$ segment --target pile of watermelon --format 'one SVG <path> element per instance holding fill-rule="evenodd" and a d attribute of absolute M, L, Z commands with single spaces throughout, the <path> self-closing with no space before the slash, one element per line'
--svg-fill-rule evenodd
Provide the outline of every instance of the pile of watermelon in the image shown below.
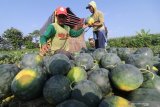
<path fill-rule="evenodd" d="M 67 107 L 147 107 L 159 107 L 160 103 L 160 79 L 159 75 L 160 67 L 160 60 L 159 55 L 155 55 L 150 48 L 141 48 L 137 49 L 125 48 L 111 48 L 103 49 L 99 48 L 91 51 L 87 50 L 78 52 L 80 53 L 73 54 L 72 58 L 62 53 L 57 53 L 53 55 L 49 56 L 41 56 L 36 53 L 29 53 L 24 55 L 21 61 L 18 65 L 12 64 L 0 64 L 0 103 L 1 107 Z"/>

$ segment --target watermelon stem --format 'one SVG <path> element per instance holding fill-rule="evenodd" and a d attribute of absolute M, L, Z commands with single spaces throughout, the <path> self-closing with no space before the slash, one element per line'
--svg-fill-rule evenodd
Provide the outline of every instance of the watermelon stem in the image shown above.
<path fill-rule="evenodd" d="M 94 67 L 95 69 L 97 65 L 95 63 L 94 66 L 90 69 L 93 70 L 94 70 Z"/>
<path fill-rule="evenodd" d="M 113 68 L 117 66 L 118 65 L 110 65 L 106 66 L 106 68 Z"/>
<path fill-rule="evenodd" d="M 146 65 L 147 70 L 150 70 L 152 68 L 148 65 Z"/>
<path fill-rule="evenodd" d="M 144 73 L 151 73 L 152 75 L 152 81 L 155 77 L 154 73 L 148 70 L 144 69 L 140 69 L 141 72 Z"/>
<path fill-rule="evenodd" d="M 13 95 L 8 97 L 4 99 L 3 98 L 1 105 L 9 104 L 11 100 L 16 96 Z M 3 107 L 3 106 L 2 105 L 2 107 Z"/>
<path fill-rule="evenodd" d="M 86 70 L 88 68 L 84 65 L 81 65 L 82 68 Z"/>
<path fill-rule="evenodd" d="M 76 81 L 72 81 L 70 85 L 70 89 L 73 90 L 74 90 L 72 86 L 75 82 Z"/>

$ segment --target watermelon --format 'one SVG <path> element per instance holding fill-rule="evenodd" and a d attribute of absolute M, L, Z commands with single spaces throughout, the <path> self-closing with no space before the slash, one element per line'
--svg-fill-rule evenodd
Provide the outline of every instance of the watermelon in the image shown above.
<path fill-rule="evenodd" d="M 12 94 L 11 91 L 11 87 L 10 89 L 12 81 L 16 75 L 20 70 L 16 65 L 12 64 L 1 64 L 0 67 L 0 99 L 2 99 L 7 97 L 11 95 Z"/>
<path fill-rule="evenodd" d="M 69 59 L 66 55 L 62 54 L 56 54 L 52 56 L 51 57 L 48 63 L 49 63 L 47 67 L 48 71 L 51 75 L 55 75 L 59 74 L 64 75 L 68 73 L 71 68 L 71 64 Z"/>
<path fill-rule="evenodd" d="M 101 59 L 103 55 L 104 55 L 108 52 L 106 50 L 102 48 L 99 48 L 95 50 L 92 55 L 95 61 L 96 60 L 98 62 L 100 62 Z"/>
<path fill-rule="evenodd" d="M 102 101 L 99 105 L 98 107 L 135 107 L 135 105 L 126 99 L 122 97 L 118 96 L 109 96 L 104 99 Z"/>
<path fill-rule="evenodd" d="M 136 67 L 132 65 L 128 64 L 123 64 L 116 66 L 109 74 L 111 80 L 113 84 L 116 88 L 121 90 L 124 91 L 131 91 L 136 89 L 140 87 L 140 86 L 143 82 L 143 76 L 140 70 Z"/>
<path fill-rule="evenodd" d="M 86 48 L 81 48 L 80 52 L 76 53 L 78 52 L 73 53 L 79 55 L 81 53 L 87 53 L 88 49 Z"/>
<path fill-rule="evenodd" d="M 153 65 L 158 69 L 158 70 L 157 74 L 160 75 L 160 63 L 156 64 Z"/>
<path fill-rule="evenodd" d="M 46 101 L 45 100 L 43 97 L 38 97 L 40 98 L 32 99 L 34 100 L 24 101 L 20 100 L 15 98 L 15 99 L 12 100 L 9 104 L 10 105 L 6 107 L 54 107 L 54 106 L 50 104 Z"/>
<path fill-rule="evenodd" d="M 108 70 L 103 68 L 98 68 L 100 69 L 95 70 L 91 73 L 89 74 L 88 79 L 89 80 L 90 80 L 97 84 L 101 90 L 103 95 L 105 96 L 106 94 L 110 93 L 112 89 L 111 88 L 109 78 L 108 76 L 109 72 Z"/>
<path fill-rule="evenodd" d="M 87 106 L 82 102 L 72 99 L 68 100 L 67 100 L 57 105 L 56 107 L 89 107 Z"/>
<path fill-rule="evenodd" d="M 88 75 L 94 71 L 99 69 L 100 67 L 97 61 L 94 61 L 94 64 L 92 68 L 88 71 L 87 72 Z"/>
<path fill-rule="evenodd" d="M 117 56 L 117 54 L 112 53 L 108 53 L 104 55 L 103 55 L 101 59 L 101 63 L 100 61 L 102 67 L 107 69 L 111 69 L 115 67 L 117 64 L 121 63 L 121 59 Z"/>
<path fill-rule="evenodd" d="M 93 57 L 89 54 L 87 53 L 81 53 L 75 58 L 75 62 L 76 66 L 81 67 L 82 67 L 86 70 L 89 70 L 93 67 L 94 63 Z"/>
<path fill-rule="evenodd" d="M 85 23 L 89 25 L 89 26 L 93 24 L 95 22 L 93 18 L 91 17 L 87 17 L 85 21 Z"/>
<path fill-rule="evenodd" d="M 11 85 L 12 93 L 18 98 L 22 100 L 26 101 L 36 98 L 41 95 L 42 91 L 42 88 L 44 84 L 46 79 L 46 75 L 44 73 L 42 68 L 41 67 L 38 67 L 34 68 L 27 68 L 23 69 L 17 74 L 13 80 Z"/>
<path fill-rule="evenodd" d="M 24 54 L 24 57 L 23 55 L 22 59 L 20 63 L 20 67 L 21 69 L 29 67 L 31 68 L 32 66 L 33 68 L 37 66 L 41 66 L 42 68 L 43 64 L 43 57 L 38 54 L 32 53 L 27 53 L 29 54 Z"/>
<path fill-rule="evenodd" d="M 160 63 L 160 60 L 159 55 L 156 55 L 151 58 L 154 64 L 156 64 Z"/>
<path fill-rule="evenodd" d="M 76 66 L 75 63 L 75 61 L 74 60 L 70 60 L 70 62 L 71 68 Z"/>
<path fill-rule="evenodd" d="M 49 62 L 51 57 L 49 56 L 43 56 L 43 60 L 44 66 L 43 67 L 48 74 L 49 74 Z"/>
<path fill-rule="evenodd" d="M 74 99 L 75 99 L 84 103 L 89 107 L 97 107 L 100 102 L 100 101 L 102 98 L 102 93 L 98 86 L 93 82 L 89 80 L 84 80 L 79 82 L 74 86 L 74 87 L 72 91 L 71 98 Z"/>
<path fill-rule="evenodd" d="M 120 60 L 125 60 L 129 54 L 131 54 L 135 52 L 137 50 L 130 48 L 117 48 L 117 55 L 122 59 Z"/>
<path fill-rule="evenodd" d="M 141 86 L 139 87 L 143 88 L 146 88 L 155 89 L 160 92 L 160 77 L 158 75 L 151 72 L 147 72 L 143 73 L 144 80 Z"/>
<path fill-rule="evenodd" d="M 109 47 L 107 50 L 108 53 L 113 53 L 117 54 L 117 48 L 115 47 Z"/>
<path fill-rule="evenodd" d="M 85 70 L 83 68 L 79 67 L 73 67 L 69 72 L 67 75 L 67 76 L 70 80 L 72 82 L 81 82 L 79 81 L 83 80 L 87 79 L 87 74 Z"/>
<path fill-rule="evenodd" d="M 66 55 L 69 59 L 73 60 L 74 59 L 73 54 L 69 52 L 62 49 L 59 49 L 55 51 L 54 54 L 62 54 Z"/>
<path fill-rule="evenodd" d="M 142 47 L 144 48 L 138 48 L 135 52 L 134 54 L 141 54 L 148 57 L 153 57 L 153 55 L 154 55 L 152 50 L 151 49 L 147 47 Z"/>
<path fill-rule="evenodd" d="M 47 81 L 45 84 L 45 86 L 43 88 L 43 95 L 47 102 L 51 104 L 56 105 L 59 103 L 63 102 L 64 101 L 70 97 L 71 90 L 70 87 L 70 83 L 71 83 L 69 79 L 66 77 L 62 75 L 55 75 L 53 76 L 48 80 Z"/>
<path fill-rule="evenodd" d="M 160 100 L 160 94 L 156 89 L 148 88 L 139 88 L 135 90 L 130 92 L 127 97 L 128 100 L 135 104 L 136 107 L 159 107 L 160 103 L 159 98 Z"/>
<path fill-rule="evenodd" d="M 125 61 L 127 64 L 131 64 L 137 67 L 137 68 L 144 69 L 151 69 L 153 65 L 153 63 L 150 57 L 148 57 L 142 54 L 132 54 L 128 55 L 128 56 Z"/>

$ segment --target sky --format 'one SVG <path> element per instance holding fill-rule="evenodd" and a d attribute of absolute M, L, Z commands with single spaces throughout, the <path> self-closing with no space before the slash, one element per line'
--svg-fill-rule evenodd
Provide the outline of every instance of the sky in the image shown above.
<path fill-rule="evenodd" d="M 107 27 L 109 32 L 108 34 L 108 38 L 114 38 L 119 37 L 130 36 L 134 35 L 142 29 L 145 29 L 146 31 L 150 30 L 150 33 L 160 33 L 160 0 L 94 0 L 97 4 L 97 9 L 103 12 L 105 20 L 105 24 Z M 37 29 L 39 30 L 43 25 L 48 18 L 56 8 L 60 6 L 69 7 L 78 17 L 82 18 L 86 18 L 92 14 L 87 10 L 85 8 L 91 0 L 0 0 L 0 35 L 2 35 L 4 31 L 12 27 L 16 28 L 22 32 L 24 36 L 32 32 Z M 89 31 L 85 33 L 85 40 L 92 36 L 92 29 L 89 30 Z"/>

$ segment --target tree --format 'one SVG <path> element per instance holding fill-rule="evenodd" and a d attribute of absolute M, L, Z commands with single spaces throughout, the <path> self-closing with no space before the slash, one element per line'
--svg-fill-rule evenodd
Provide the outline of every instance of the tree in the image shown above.
<path fill-rule="evenodd" d="M 3 39 L 0 35 L 0 44 L 3 40 Z"/>
<path fill-rule="evenodd" d="M 35 44 L 32 42 L 33 38 L 30 34 L 28 35 L 23 38 L 25 47 L 28 49 L 32 49 L 35 48 Z"/>
<path fill-rule="evenodd" d="M 23 38 L 24 42 L 28 41 L 32 41 L 32 36 L 30 35 L 28 35 Z"/>
<path fill-rule="evenodd" d="M 12 28 L 8 29 L 5 31 L 4 32 L 2 35 L 2 37 L 12 45 L 14 49 L 18 49 L 22 43 L 23 37 L 23 33 L 19 30 L 15 28 L 11 27 Z"/>
<path fill-rule="evenodd" d="M 33 37 L 33 41 L 34 39 L 37 44 L 39 41 L 39 39 L 40 35 L 41 35 L 39 30 L 34 30 L 33 32 L 28 35 L 31 35 Z"/>

